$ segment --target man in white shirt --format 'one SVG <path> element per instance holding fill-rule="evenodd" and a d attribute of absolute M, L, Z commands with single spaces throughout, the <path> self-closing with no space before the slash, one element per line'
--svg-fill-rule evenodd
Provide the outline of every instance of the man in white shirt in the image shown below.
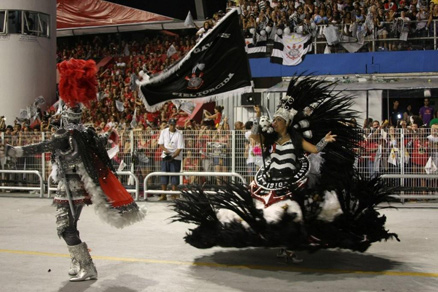
<path fill-rule="evenodd" d="M 162 151 L 161 172 L 180 172 L 181 168 L 182 155 L 182 151 L 185 147 L 184 142 L 184 138 L 182 132 L 176 129 L 176 119 L 169 119 L 169 127 L 161 131 L 158 143 L 160 148 L 163 152 Z M 176 188 L 179 183 L 179 176 L 170 176 L 171 180 L 172 190 L 176 192 Z M 169 176 L 161 176 L 161 182 L 162 190 L 167 190 L 167 186 L 169 182 Z M 165 194 L 161 194 L 160 200 L 166 200 L 167 196 Z M 172 198 L 175 199 L 179 196 L 173 194 Z"/>

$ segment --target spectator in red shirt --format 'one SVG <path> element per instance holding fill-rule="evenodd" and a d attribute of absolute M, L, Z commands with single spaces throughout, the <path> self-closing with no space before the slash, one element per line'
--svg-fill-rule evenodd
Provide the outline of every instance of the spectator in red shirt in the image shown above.
<path fill-rule="evenodd" d="M 417 123 L 411 125 L 412 136 L 412 140 L 408 144 L 408 146 L 411 150 L 411 155 L 410 159 L 412 163 L 412 169 L 413 173 L 420 174 L 425 174 L 425 168 L 428 158 L 428 153 L 429 143 L 425 134 L 424 133 L 424 128 L 419 128 Z M 426 182 L 424 178 L 420 180 L 420 187 L 426 187 Z"/>
<path fill-rule="evenodd" d="M 223 106 L 216 105 L 214 109 L 214 114 L 209 113 L 207 110 L 204 110 L 204 117 L 210 120 L 213 120 L 214 122 L 215 127 L 218 128 L 222 119 L 222 112 L 224 108 Z"/>

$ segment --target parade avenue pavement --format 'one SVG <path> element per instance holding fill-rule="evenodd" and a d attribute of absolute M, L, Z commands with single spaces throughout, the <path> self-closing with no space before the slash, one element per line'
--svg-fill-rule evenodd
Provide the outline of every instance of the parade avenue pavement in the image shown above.
<path fill-rule="evenodd" d="M 69 283 L 68 269 L 70 260 L 65 242 L 56 235 L 55 212 L 50 199 L 21 196 L 17 194 L 1 194 L 0 199 L 0 291 L 16 291 L 20 292 L 53 291 L 71 292 L 92 291 L 119 292 L 149 291 L 160 292 L 204 292 L 211 291 L 224 292 L 243 291 L 247 292 L 302 291 L 438 291 L 438 232 L 438 203 L 428 202 L 390 203 L 395 208 L 379 210 L 387 216 L 387 229 L 398 234 L 401 242 L 395 240 L 375 243 L 364 253 L 336 249 L 322 250 L 315 253 L 299 252 L 299 256 L 305 260 L 301 264 L 291 264 L 275 256 L 279 249 L 252 248 L 239 249 L 227 248 L 197 249 L 183 242 L 185 234 L 193 225 L 170 222 L 174 214 L 168 202 L 141 202 L 137 203 L 148 208 L 148 214 L 145 220 L 123 229 L 116 229 L 106 224 L 97 217 L 92 206 L 84 207 L 78 226 L 82 240 L 87 243 L 98 272 L 98 280 Z"/>

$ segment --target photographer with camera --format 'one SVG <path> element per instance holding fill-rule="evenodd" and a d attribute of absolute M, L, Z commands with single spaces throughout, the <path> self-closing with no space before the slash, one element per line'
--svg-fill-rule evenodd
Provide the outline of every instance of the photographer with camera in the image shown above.
<path fill-rule="evenodd" d="M 182 154 L 182 150 L 185 147 L 184 142 L 184 138 L 182 132 L 176 129 L 176 119 L 169 119 L 169 127 L 162 130 L 158 142 L 159 146 L 162 151 L 161 172 L 180 172 L 181 168 Z M 179 176 L 170 176 L 171 180 L 172 190 L 175 191 L 177 186 L 179 183 Z M 162 190 L 167 190 L 167 186 L 169 182 L 169 176 L 161 176 L 161 182 Z M 167 200 L 166 194 L 162 194 L 159 199 L 160 201 Z M 178 195 L 172 195 L 173 200 L 174 199 L 178 198 Z"/>

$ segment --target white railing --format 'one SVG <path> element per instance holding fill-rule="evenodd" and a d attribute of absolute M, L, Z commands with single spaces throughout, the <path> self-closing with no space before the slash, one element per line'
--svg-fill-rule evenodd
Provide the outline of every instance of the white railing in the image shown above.
<path fill-rule="evenodd" d="M 245 179 L 240 174 L 232 172 L 154 172 L 147 175 L 144 180 L 144 199 L 147 200 L 147 194 L 180 194 L 182 191 L 162 190 L 149 190 L 147 182 L 149 178 L 157 176 L 194 176 L 203 177 L 207 176 L 212 177 L 236 177 L 240 179 L 242 183 L 246 183 Z M 215 193 L 213 192 L 206 191 L 206 193 Z"/>
<path fill-rule="evenodd" d="M 382 175 L 389 185 L 398 187 L 399 195 L 420 198 L 426 196 L 438 194 L 438 181 L 435 176 L 438 175 L 438 170 L 432 169 L 425 169 L 425 162 L 420 166 L 416 160 L 419 156 L 413 147 L 415 139 L 427 140 L 428 136 L 436 134 L 429 128 L 422 128 L 416 133 L 406 129 L 384 129 L 385 133 L 367 134 L 368 142 L 360 149 L 357 167 L 359 172 L 367 178 L 377 174 Z M 245 148 L 245 138 L 241 135 L 236 135 L 235 131 L 224 131 L 220 134 L 212 130 L 201 136 L 199 131 L 184 131 L 186 146 L 183 152 L 183 160 L 181 170 L 176 176 L 182 177 L 181 185 L 195 184 L 202 185 L 211 183 L 215 184 L 215 180 L 206 174 L 216 177 L 223 176 L 238 176 L 243 182 L 248 183 L 252 180 L 259 165 L 247 165 L 248 152 Z M 120 172 L 122 184 L 127 185 L 127 179 L 123 176 L 130 176 L 134 182 L 128 190 L 138 200 L 141 192 L 155 193 L 162 193 L 161 186 L 158 176 L 170 174 L 159 174 L 161 170 L 161 152 L 156 144 L 158 137 L 157 132 L 141 132 L 136 131 L 127 133 L 122 138 L 130 143 L 120 143 L 120 151 L 112 161 L 116 170 L 123 159 L 126 171 Z M 21 181 L 26 186 L 18 186 L 19 181 L 12 181 L 2 180 L 1 190 L 34 190 L 44 193 L 44 181 L 48 184 L 48 198 L 55 189 L 50 178 L 50 160 L 47 154 L 36 156 L 20 158 L 16 165 L 5 165 L 4 174 L 9 173 L 11 177 L 15 174 L 36 173 L 40 181 L 34 180 Z M 398 148 L 398 155 L 396 163 L 389 161 L 392 148 L 389 144 L 391 135 L 395 135 Z M 427 157 L 438 158 L 438 144 L 430 142 L 425 149 Z M 43 141 L 45 136 L 40 133 L 31 133 L 27 135 L 27 141 Z M 223 142 L 221 149 L 213 145 L 220 138 Z M 143 183 L 144 189 L 140 190 L 142 181 L 147 178 L 147 184 Z M 129 149 L 123 148 L 129 144 Z M 436 197 L 427 197 L 431 199 Z"/>
<path fill-rule="evenodd" d="M 129 188 L 125 189 L 130 193 L 134 193 L 135 195 L 135 200 L 138 200 L 139 198 L 139 181 L 138 179 L 132 172 L 128 171 L 121 171 L 116 173 L 118 174 L 116 175 L 126 175 L 132 177 L 134 180 L 134 184 L 135 188 L 133 189 Z M 54 186 L 52 186 L 52 175 L 49 175 L 47 182 L 48 184 L 48 188 L 47 197 L 50 198 L 52 193 L 52 192 L 56 192 L 57 188 L 57 184 Z"/>
<path fill-rule="evenodd" d="M 39 191 L 40 195 L 40 197 L 43 197 L 44 192 L 44 188 L 43 179 L 39 171 L 35 170 L 0 170 L 0 173 L 5 174 L 21 174 L 19 175 L 28 174 L 33 174 L 38 176 L 39 180 L 39 186 L 37 187 L 21 185 L 23 186 L 16 186 L 10 185 L 0 186 L 0 190 L 20 190 L 35 191 Z"/>

